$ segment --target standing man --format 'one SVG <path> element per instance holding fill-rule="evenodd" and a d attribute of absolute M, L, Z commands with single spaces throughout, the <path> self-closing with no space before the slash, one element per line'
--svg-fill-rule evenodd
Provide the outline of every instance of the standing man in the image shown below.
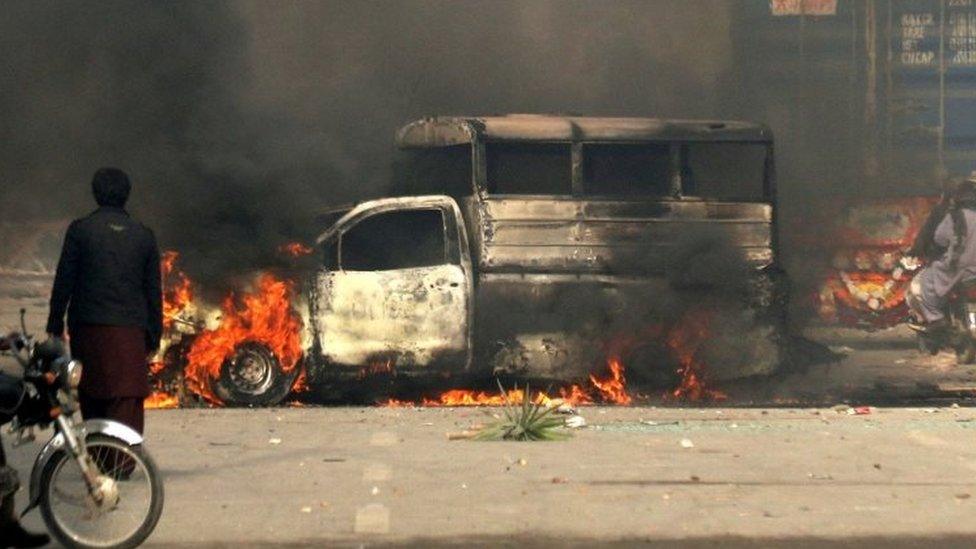
<path fill-rule="evenodd" d="M 159 348 L 162 326 L 162 300 L 159 250 L 152 231 L 129 216 L 124 207 L 132 188 L 128 176 L 117 168 L 101 168 L 93 176 L 92 189 L 98 208 L 88 216 L 72 222 L 67 231 L 57 270 L 51 297 L 47 332 L 54 337 L 63 337 L 66 309 L 72 354 L 85 365 L 79 391 L 81 411 L 84 419 L 99 418 L 116 420 L 142 433 L 144 425 L 143 401 L 149 394 L 147 358 Z"/>

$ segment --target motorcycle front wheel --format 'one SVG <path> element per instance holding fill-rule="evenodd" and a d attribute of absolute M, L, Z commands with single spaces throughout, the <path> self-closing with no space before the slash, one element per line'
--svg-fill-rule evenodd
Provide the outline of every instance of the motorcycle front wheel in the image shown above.
<path fill-rule="evenodd" d="M 50 533 L 65 547 L 113 549 L 124 549 L 137 547 L 152 533 L 162 513 L 164 496 L 161 476 L 154 462 L 141 446 L 132 446 L 118 439 L 101 435 L 91 435 L 86 440 L 87 452 L 99 470 L 100 492 L 105 495 L 100 505 L 90 496 L 79 467 L 69 452 L 61 451 L 50 460 L 41 475 L 41 498 L 39 505 L 43 519 Z"/>

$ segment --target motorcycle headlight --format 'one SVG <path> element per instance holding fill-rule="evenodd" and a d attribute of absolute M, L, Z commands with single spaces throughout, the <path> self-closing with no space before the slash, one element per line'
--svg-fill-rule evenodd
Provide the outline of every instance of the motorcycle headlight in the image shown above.
<path fill-rule="evenodd" d="M 82 365 L 80 361 L 76 360 L 69 360 L 64 368 L 64 383 L 71 389 L 77 389 L 80 384 L 82 373 Z"/>

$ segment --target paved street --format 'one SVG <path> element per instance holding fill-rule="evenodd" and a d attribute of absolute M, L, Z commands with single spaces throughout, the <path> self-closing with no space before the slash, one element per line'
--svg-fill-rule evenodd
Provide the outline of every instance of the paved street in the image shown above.
<path fill-rule="evenodd" d="M 448 441 L 445 434 L 492 420 L 493 409 L 319 408 L 149 411 L 147 444 L 165 473 L 167 500 L 163 518 L 149 545 L 154 547 L 373 546 L 389 545 L 589 546 L 594 543 L 670 547 L 780 547 L 975 546 L 976 538 L 976 408 L 966 408 L 976 374 L 974 367 L 955 367 L 951 355 L 920 356 L 900 331 L 872 334 L 813 331 L 807 334 L 847 355 L 839 362 L 815 365 L 801 371 L 723 388 L 741 404 L 809 407 L 814 401 L 825 408 L 581 408 L 589 425 L 564 442 L 526 443 Z M 866 416 L 828 407 L 839 402 L 885 404 L 895 399 L 903 408 L 875 408 Z M 41 442 L 10 452 L 25 476 Z M 41 529 L 38 513 L 31 513 L 26 523 Z M 44 315 L 29 315 L 34 330 Z M 7 315 L 6 328 L 15 324 L 15 316 Z M 949 407 L 955 398 L 965 407 Z"/>
<path fill-rule="evenodd" d="M 150 412 L 148 420 L 149 446 L 165 474 L 167 498 L 164 516 L 151 542 L 152 546 L 346 545 L 436 541 L 525 542 L 662 541 L 687 540 L 682 546 L 697 546 L 707 540 L 751 537 L 732 546 L 821 546 L 832 540 L 868 547 L 882 540 L 908 546 L 923 539 L 969 546 L 976 542 L 976 410 L 964 408 L 875 409 L 869 416 L 828 409 L 739 409 L 583 408 L 589 426 L 567 442 L 531 443 L 448 441 L 445 433 L 490 420 L 491 409 L 292 408 L 255 410 L 179 410 Z M 13 450 L 13 460 L 25 472 L 37 446 Z M 32 513 L 28 523 L 38 528 L 38 516 Z"/>

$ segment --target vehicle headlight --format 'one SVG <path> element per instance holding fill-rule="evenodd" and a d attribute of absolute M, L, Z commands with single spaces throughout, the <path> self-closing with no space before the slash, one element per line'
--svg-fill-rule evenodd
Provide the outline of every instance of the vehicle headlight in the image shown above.
<path fill-rule="evenodd" d="M 64 371 L 64 380 L 66 385 L 71 389 L 77 389 L 80 385 L 82 374 L 82 363 L 77 360 L 70 360 L 66 365 Z"/>

